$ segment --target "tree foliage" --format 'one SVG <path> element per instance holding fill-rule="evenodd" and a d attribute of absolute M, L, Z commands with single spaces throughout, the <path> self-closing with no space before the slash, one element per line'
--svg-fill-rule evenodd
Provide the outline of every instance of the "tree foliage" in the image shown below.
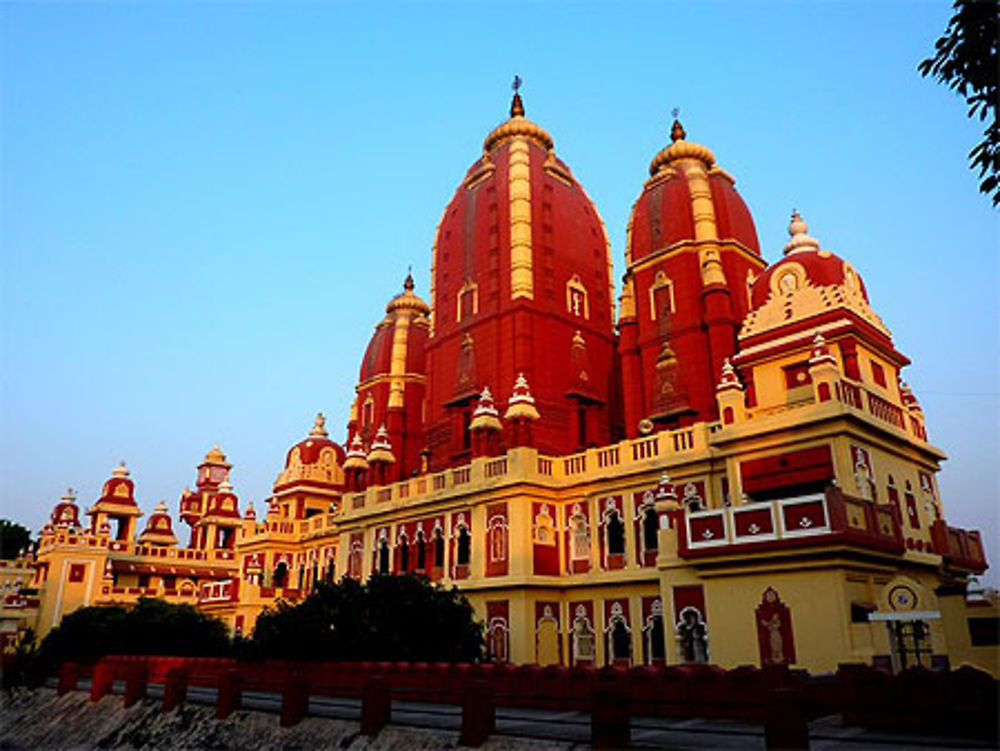
<path fill-rule="evenodd" d="M 987 122 L 983 140 L 969 153 L 972 168 L 979 172 L 981 193 L 992 195 L 993 206 L 1000 205 L 1000 125 L 998 121 L 998 81 L 1000 77 L 1000 63 L 998 59 L 998 13 L 1000 9 L 1000 0 L 955 0 L 953 15 L 943 36 L 936 41 L 934 56 L 921 62 L 917 68 L 923 76 L 931 76 L 965 98 L 969 108 L 969 116 Z"/>
<path fill-rule="evenodd" d="M 336 584 L 321 584 L 305 601 L 294 607 L 283 603 L 275 610 L 265 611 L 258 619 L 252 636 L 258 652 L 262 657 L 308 660 L 470 661 L 481 659 L 483 652 L 483 626 L 474 620 L 472 607 L 457 590 L 429 584 L 426 579 L 410 576 L 373 575 L 365 585 L 346 577 Z"/>
<path fill-rule="evenodd" d="M 28 548 L 31 543 L 30 531 L 23 526 L 8 519 L 0 519 L 0 559 L 14 559 L 20 551 Z"/>
<path fill-rule="evenodd" d="M 177 605 L 153 598 L 141 598 L 131 609 L 118 606 L 81 608 L 69 614 L 46 636 L 39 649 L 39 658 L 48 669 L 66 660 L 89 663 L 106 654 L 168 655 L 181 656 L 227 656 L 232 649 L 225 624 L 200 612 L 190 605 Z"/>

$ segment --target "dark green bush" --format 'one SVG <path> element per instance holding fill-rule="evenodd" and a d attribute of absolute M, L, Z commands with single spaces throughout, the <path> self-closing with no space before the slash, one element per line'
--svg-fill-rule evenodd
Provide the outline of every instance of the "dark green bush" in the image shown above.
<path fill-rule="evenodd" d="M 64 661 L 90 663 L 107 654 L 195 656 L 228 656 L 232 648 L 225 624 L 200 612 L 190 605 L 177 605 L 153 598 L 142 598 L 131 608 L 117 606 L 81 608 L 65 616 L 60 625 L 49 633 L 40 645 L 38 657 L 44 669 L 49 670 Z"/>
<path fill-rule="evenodd" d="M 483 625 L 474 620 L 473 609 L 456 588 L 447 589 L 430 583 L 423 577 L 375 575 L 364 585 L 346 577 L 336 584 L 320 584 L 308 598 L 296 607 L 281 603 L 277 609 L 265 611 L 258 619 L 252 638 L 261 657 L 306 660 L 469 661 L 481 659 L 483 652 Z"/>

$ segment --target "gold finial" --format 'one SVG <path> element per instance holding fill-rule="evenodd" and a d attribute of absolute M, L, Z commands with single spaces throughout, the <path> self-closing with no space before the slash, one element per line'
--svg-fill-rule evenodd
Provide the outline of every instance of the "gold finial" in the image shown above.
<path fill-rule="evenodd" d="M 676 107 L 672 109 L 673 121 L 670 135 L 673 142 L 680 140 L 684 140 L 686 137 L 686 133 L 682 125 L 679 120 L 680 109 Z"/>
<path fill-rule="evenodd" d="M 325 428 L 325 416 L 320 411 L 316 416 L 312 430 L 310 432 L 310 436 L 328 438 L 328 434 Z"/>
<path fill-rule="evenodd" d="M 523 102 L 519 94 L 519 90 L 523 82 L 518 75 L 515 75 L 512 84 L 512 89 L 514 92 L 510 109 L 510 117 L 523 117 L 525 113 Z"/>
<path fill-rule="evenodd" d="M 407 275 L 404 281 L 404 289 L 407 291 L 413 291 L 415 284 L 412 275 L 412 266 L 409 266 Z"/>

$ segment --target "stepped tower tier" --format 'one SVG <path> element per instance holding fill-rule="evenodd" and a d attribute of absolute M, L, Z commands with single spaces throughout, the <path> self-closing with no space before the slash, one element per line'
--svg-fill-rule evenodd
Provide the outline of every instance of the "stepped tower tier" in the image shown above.
<path fill-rule="evenodd" d="M 197 467 L 196 489 L 185 488 L 182 492 L 180 500 L 180 519 L 191 527 L 191 536 L 189 542 L 190 548 L 205 548 L 206 541 L 199 531 L 199 522 L 206 514 L 211 501 L 223 483 L 228 483 L 232 465 L 228 462 L 225 454 L 217 444 L 205 454 L 203 461 Z"/>
<path fill-rule="evenodd" d="M 807 397 L 823 401 L 837 397 L 859 407 L 869 406 L 894 426 L 926 442 L 923 413 L 916 398 L 900 379 L 900 370 L 911 362 L 894 347 L 889 330 L 871 306 L 863 279 L 849 262 L 820 246 L 820 242 L 808 234 L 808 226 L 798 212 L 793 212 L 783 258 L 768 267 L 751 286 L 751 309 L 746 316 L 739 335 L 740 353 L 732 360 L 746 386 L 747 407 L 773 407 Z"/>
<path fill-rule="evenodd" d="M 437 230 L 432 263 L 433 322 L 428 347 L 429 388 L 426 421 L 430 466 L 435 469 L 467 461 L 473 450 L 470 429 L 481 393 L 488 385 L 497 403 L 506 403 L 519 373 L 531 383 L 541 418 L 533 427 L 533 441 L 539 449 L 556 455 L 609 441 L 612 436 L 613 287 L 607 235 L 597 211 L 566 164 L 556 156 L 552 136 L 526 117 L 520 95 L 515 92 L 509 118 L 485 138 L 482 156 L 471 167 L 446 208 Z M 500 445 L 512 445 L 512 426 L 504 426 Z M 586 341 L 583 358 L 578 341 Z"/>
<path fill-rule="evenodd" d="M 54 508 L 50 517 L 50 523 L 53 528 L 62 528 L 77 529 L 81 527 L 79 516 L 79 508 L 76 503 L 76 494 L 71 487 L 61 498 L 59 503 Z"/>
<path fill-rule="evenodd" d="M 674 427 L 717 417 L 714 387 L 724 362 L 735 353 L 738 327 L 750 306 L 750 285 L 764 268 L 753 220 L 731 177 L 717 165 L 710 149 L 689 141 L 679 121 L 673 121 L 672 144 L 658 153 L 650 164 L 650 176 L 633 207 L 627 231 L 626 266 L 618 320 L 626 434 L 630 436 L 659 427 Z"/>
<path fill-rule="evenodd" d="M 415 293 L 413 277 L 408 274 L 404 282 L 404 289 L 387 304 L 385 316 L 377 326 L 364 355 L 348 424 L 347 446 L 353 447 L 359 437 L 362 447 L 370 448 L 380 426 L 385 425 L 396 460 L 386 474 L 389 482 L 414 474 L 422 468 L 422 452 L 425 446 L 422 418 L 427 379 L 425 352 L 430 324 L 430 307 Z M 348 483 L 352 488 L 358 485 L 356 467 L 351 465 L 352 477 Z M 341 468 L 345 459 L 342 455 L 339 460 Z"/>
<path fill-rule="evenodd" d="M 130 541 L 135 537 L 137 519 L 143 515 L 136 502 L 134 494 L 134 485 L 124 461 L 119 466 L 112 469 L 111 478 L 104 483 L 101 496 L 87 512 L 91 519 L 91 531 L 100 534 L 107 530 L 115 540 Z"/>
<path fill-rule="evenodd" d="M 139 535 L 138 542 L 143 545 L 166 546 L 175 546 L 178 542 L 172 528 L 172 521 L 165 502 L 161 500 L 155 507 L 153 512 L 148 519 L 146 527 L 143 532 Z"/>

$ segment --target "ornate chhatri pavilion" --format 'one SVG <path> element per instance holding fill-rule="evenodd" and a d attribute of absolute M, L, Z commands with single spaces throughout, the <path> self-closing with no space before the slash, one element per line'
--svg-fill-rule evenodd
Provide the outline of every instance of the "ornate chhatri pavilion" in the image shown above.
<path fill-rule="evenodd" d="M 289 449 L 270 498 L 244 508 L 229 481 L 230 463 L 216 446 L 198 467 L 195 486 L 180 497 L 179 519 L 190 528 L 189 543 L 181 547 L 165 503 L 158 504 L 143 526 L 129 469 L 118 466 L 88 510 L 70 493 L 55 506 L 32 565 L 38 596 L 24 616 L 42 635 L 79 606 L 132 602 L 144 595 L 191 603 L 247 634 L 264 607 L 303 598 L 322 579 L 410 573 L 462 589 L 485 624 L 492 659 L 544 664 L 787 663 L 825 672 L 848 660 L 888 666 L 976 664 L 996 671 L 997 652 L 981 625 L 997 616 L 996 604 L 970 595 L 970 578 L 987 568 L 980 533 L 948 527 L 935 476 L 945 455 L 929 442 L 921 406 L 900 375 L 909 360 L 896 348 L 855 267 L 814 239 L 803 217 L 794 212 L 781 258 L 771 265 L 763 258 L 750 210 L 710 149 L 691 141 L 675 119 L 670 144 L 654 155 L 629 219 L 622 286 L 616 287 L 608 238 L 599 213 L 543 128 L 529 120 L 516 90 L 509 119 L 490 132 L 441 217 L 431 255 L 431 289 L 425 302 L 409 277 L 387 305 L 364 354 L 343 444 L 332 441 L 321 414 L 306 437 Z"/>

